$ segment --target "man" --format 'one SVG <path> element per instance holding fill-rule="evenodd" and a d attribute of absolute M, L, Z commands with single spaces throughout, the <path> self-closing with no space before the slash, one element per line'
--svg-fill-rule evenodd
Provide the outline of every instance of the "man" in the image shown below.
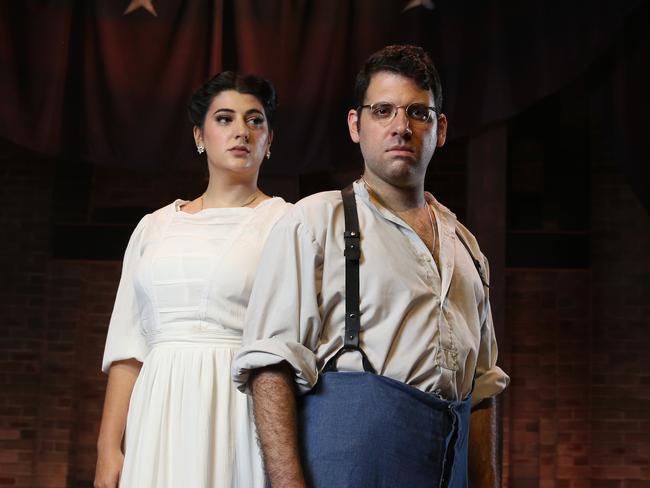
<path fill-rule="evenodd" d="M 252 391 L 255 417 L 269 481 L 273 487 L 467 486 L 468 471 L 473 486 L 498 486 L 494 410 L 490 399 L 507 387 L 508 377 L 496 364 L 497 351 L 488 298 L 487 262 L 472 235 L 458 222 L 453 214 L 423 190 L 426 170 L 435 149 L 445 143 L 447 120 L 440 110 L 442 98 L 439 78 L 428 55 L 418 46 L 389 46 L 372 55 L 358 75 L 355 92 L 357 108 L 348 112 L 350 138 L 360 145 L 364 161 L 363 177 L 343 192 L 324 192 L 303 199 L 276 225 L 266 244 L 249 305 L 244 338 L 245 345 L 233 363 L 233 379 L 243 391 Z"/>

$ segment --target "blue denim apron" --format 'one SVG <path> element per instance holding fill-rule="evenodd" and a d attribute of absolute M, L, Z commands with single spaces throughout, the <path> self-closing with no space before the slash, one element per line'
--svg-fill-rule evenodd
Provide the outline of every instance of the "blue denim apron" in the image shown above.
<path fill-rule="evenodd" d="M 298 422 L 300 435 L 302 464 L 309 488 L 353 487 L 410 487 L 440 487 L 467 488 L 467 450 L 469 429 L 470 401 L 449 402 L 390 378 L 366 372 L 330 372 L 323 374 L 312 392 L 298 399 Z"/>
<path fill-rule="evenodd" d="M 351 185 L 342 191 L 345 220 L 346 304 L 344 346 L 327 362 L 317 384 L 310 393 L 297 400 L 302 465 L 310 488 L 381 487 L 429 487 L 464 488 L 468 486 L 468 443 L 471 402 L 469 397 L 461 401 L 447 401 L 390 378 L 378 375 L 359 344 L 360 319 L 359 306 L 359 279 L 360 235 L 354 192 Z M 340 356 L 350 350 L 361 354 L 365 372 L 337 372 L 336 362 Z"/>

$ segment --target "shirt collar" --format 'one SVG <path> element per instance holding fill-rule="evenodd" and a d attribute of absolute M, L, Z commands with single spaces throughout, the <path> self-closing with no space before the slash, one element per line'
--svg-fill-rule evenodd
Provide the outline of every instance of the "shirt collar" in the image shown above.
<path fill-rule="evenodd" d="M 397 224 L 409 227 L 404 221 L 395 215 L 388 209 L 375 199 L 371 197 L 365 185 L 361 179 L 354 181 L 353 186 L 355 193 L 367 206 L 376 210 L 383 217 Z M 425 191 L 425 198 L 427 202 L 432 208 L 438 221 L 440 226 L 439 231 L 445 230 L 448 232 L 455 233 L 457 219 L 456 215 L 445 206 L 440 203 L 430 192 Z"/>

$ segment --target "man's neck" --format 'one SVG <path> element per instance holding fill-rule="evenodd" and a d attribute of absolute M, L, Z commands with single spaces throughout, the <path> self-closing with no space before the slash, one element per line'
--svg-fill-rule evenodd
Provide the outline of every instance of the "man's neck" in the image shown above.
<path fill-rule="evenodd" d="M 403 212 L 418 208 L 422 208 L 425 204 L 423 182 L 416 186 L 398 187 L 366 173 L 362 176 L 362 180 L 373 197 L 379 199 L 381 204 L 396 212 Z"/>

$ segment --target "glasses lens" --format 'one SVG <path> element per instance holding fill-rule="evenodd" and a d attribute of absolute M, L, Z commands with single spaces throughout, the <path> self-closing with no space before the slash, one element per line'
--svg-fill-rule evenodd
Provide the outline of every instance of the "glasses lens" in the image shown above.
<path fill-rule="evenodd" d="M 393 104 L 386 102 L 380 102 L 374 104 L 370 106 L 370 110 L 372 115 L 376 120 L 385 121 L 390 121 L 394 116 L 396 108 Z"/>
<path fill-rule="evenodd" d="M 428 122 L 431 116 L 431 112 L 428 106 L 423 104 L 415 103 L 407 106 L 407 116 L 411 119 L 418 122 Z"/>

